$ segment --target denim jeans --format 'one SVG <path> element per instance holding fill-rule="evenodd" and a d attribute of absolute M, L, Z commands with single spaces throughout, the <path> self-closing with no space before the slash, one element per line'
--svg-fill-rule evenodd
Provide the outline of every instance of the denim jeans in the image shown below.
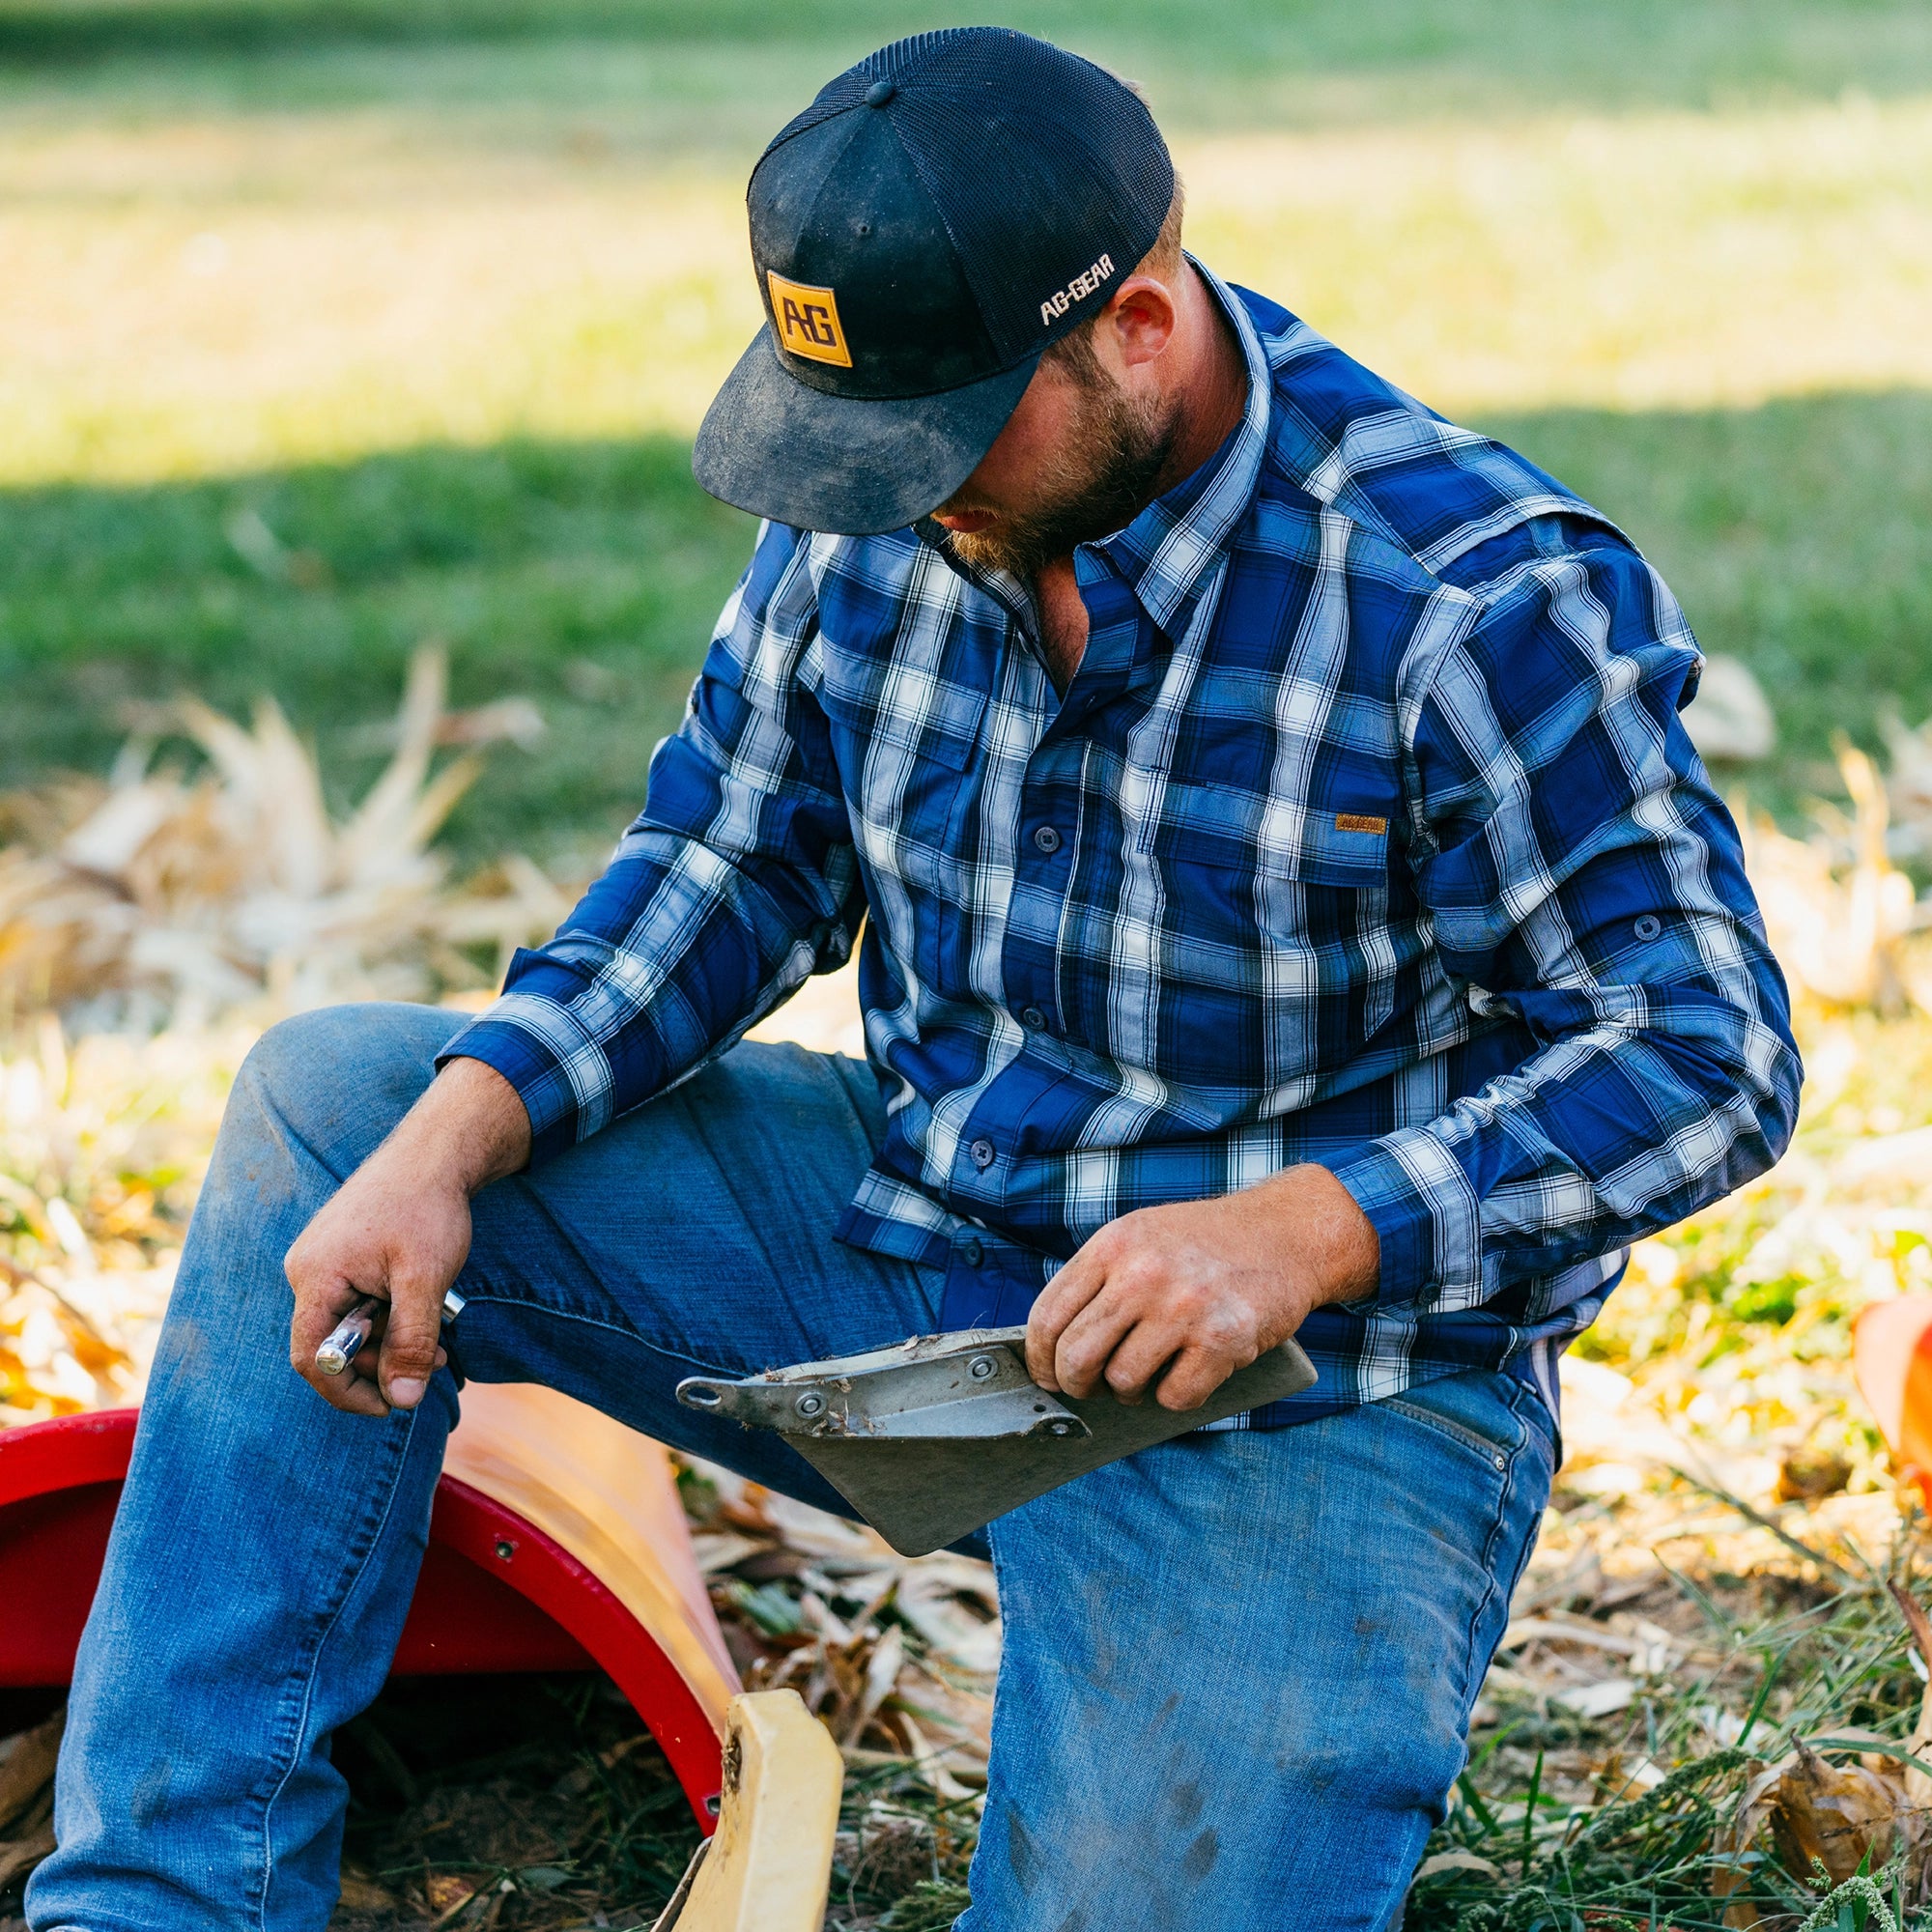
<path fill-rule="evenodd" d="M 1525 1384 L 1480 1373 L 1284 1432 L 1197 1434 L 1094 1473 L 1000 1520 L 990 1530 L 1005 1629 L 986 1810 L 960 1932 L 1298 1932 L 1395 1924 L 1410 1871 L 1463 1758 L 1467 1718 L 1548 1496 L 1550 1419 Z M 307 1220 L 418 1095 L 457 1020 L 434 1009 L 363 1005 L 293 1019 L 267 1035 L 241 1073 L 190 1233 L 100 1585 L 77 1662 L 57 1793 L 58 1850 L 34 1875 L 26 1903 L 34 1932 L 321 1928 L 334 1898 L 346 1793 L 327 1741 L 381 1690 L 425 1547 L 432 1492 L 460 1398 L 446 1371 L 418 1409 L 372 1422 L 331 1409 L 288 1369 L 284 1253 Z M 838 1246 L 828 1233 L 883 1133 L 883 1106 L 865 1065 L 786 1046 L 747 1044 L 568 1154 L 480 1193 L 451 1358 L 469 1378 L 547 1381 L 658 1437 L 825 1508 L 839 1500 L 780 1439 L 677 1406 L 677 1380 L 866 1349 L 934 1325 L 939 1281 L 931 1271 Z"/>

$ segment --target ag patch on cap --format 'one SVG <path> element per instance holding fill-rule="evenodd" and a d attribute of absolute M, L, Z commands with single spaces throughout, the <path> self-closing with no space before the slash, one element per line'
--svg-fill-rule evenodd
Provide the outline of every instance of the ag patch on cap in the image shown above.
<path fill-rule="evenodd" d="M 767 270 L 780 346 L 788 353 L 815 361 L 850 368 L 852 360 L 838 317 L 833 289 L 798 284 L 782 278 L 774 270 Z"/>

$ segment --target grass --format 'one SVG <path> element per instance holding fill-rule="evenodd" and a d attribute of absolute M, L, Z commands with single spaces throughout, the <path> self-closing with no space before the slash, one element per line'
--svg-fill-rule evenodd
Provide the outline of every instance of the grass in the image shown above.
<path fill-rule="evenodd" d="M 466 108 L 152 102 L 136 79 L 100 100 L 37 93 L 0 112 L 0 243 L 24 300 L 0 301 L 0 482 L 155 480 L 243 471 L 423 443 L 688 435 L 760 318 L 744 246 L 743 182 L 755 143 L 725 155 L 683 135 L 683 114 L 709 108 L 703 86 L 668 119 L 644 108 L 511 99 Z M 1447 412 L 1574 405 L 1636 409 L 1751 405 L 1774 396 L 1932 384 L 1932 97 L 1573 118 L 1557 115 L 1273 131 L 1179 133 L 1177 154 L 1190 184 L 1190 239 L 1218 270 L 1282 299 L 1375 366 Z M 796 92 L 760 121 L 769 129 L 799 100 Z"/>
<path fill-rule="evenodd" d="M 1150 73 L 1172 113 L 1215 124 L 1516 108 L 1706 104 L 1741 95 L 1831 98 L 1849 85 L 1887 95 L 1932 84 L 1932 54 L 1915 0 L 1628 0 L 1589 9 L 1549 8 L 1543 0 L 1378 0 L 1342 9 L 1307 0 L 1227 0 L 1211 9 L 1179 8 L 1167 0 L 1041 0 L 1016 5 L 990 0 L 965 16 L 1044 34 Z M 258 98 L 418 94 L 460 69 L 451 52 L 501 60 L 519 93 L 559 75 L 554 60 L 530 69 L 529 48 L 645 49 L 681 81 L 706 54 L 778 45 L 794 66 L 789 88 L 896 36 L 960 20 L 959 9 L 917 0 L 431 0 L 409 8 L 380 0 L 10 0 L 0 8 L 0 55 L 24 81 L 123 87 L 137 63 L 154 92 L 244 91 Z M 752 62 L 732 125 L 763 128 L 775 63 Z M 628 71 L 599 61 L 595 94 L 616 96 Z M 395 51 L 417 57 L 412 74 L 383 58 Z"/>
<path fill-rule="evenodd" d="M 378 768 L 381 751 L 357 745 L 356 731 L 391 711 L 411 647 L 427 635 L 451 640 L 453 702 L 461 704 L 519 691 L 539 699 L 552 729 L 539 751 L 497 753 L 490 780 L 466 800 L 453 834 L 460 853 L 476 861 L 512 847 L 569 864 L 607 844 L 639 802 L 654 740 L 675 725 L 702 641 L 750 544 L 751 521 L 715 503 L 693 485 L 681 444 L 646 442 L 627 445 L 504 445 L 486 451 L 429 450 L 250 478 L 128 491 L 67 487 L 14 495 L 5 512 L 11 539 L 0 551 L 0 679 L 16 697 L 0 718 L 0 782 L 22 780 L 50 763 L 94 767 L 110 755 L 127 701 L 192 689 L 233 709 L 265 689 L 275 692 L 300 728 L 319 734 L 331 780 L 347 798 Z M 248 560 L 226 532 L 242 510 L 251 511 L 288 548 L 288 570 Z"/>
<path fill-rule="evenodd" d="M 379 754 L 356 747 L 358 730 L 390 711 L 411 647 L 427 635 L 449 639 L 457 703 L 524 691 L 543 704 L 553 731 L 537 752 L 501 751 L 451 829 L 460 855 L 478 862 L 509 846 L 579 861 L 615 834 L 639 801 L 650 747 L 674 725 L 710 625 L 750 547 L 751 523 L 696 489 L 682 441 L 664 438 L 626 442 L 507 442 L 484 449 L 428 448 L 265 473 L 130 488 L 58 484 L 0 496 L 0 678 L 13 699 L 0 715 L 0 785 L 26 781 L 50 764 L 100 768 L 112 756 L 127 700 L 192 690 L 230 709 L 270 689 L 321 743 L 325 767 L 346 798 L 367 780 Z M 1869 739 L 1876 706 L 1894 697 L 1915 723 L 1932 706 L 1932 396 L 1908 393 L 1780 400 L 1755 410 L 1637 412 L 1572 410 L 1483 418 L 1620 520 L 1656 559 L 1684 600 L 1707 648 L 1740 654 L 1756 668 L 1783 720 L 1785 753 L 1752 789 L 1781 805 L 1832 781 L 1821 768 L 1836 728 Z M 257 514 L 288 552 L 286 569 L 249 560 L 227 532 L 242 510 Z"/>
<path fill-rule="evenodd" d="M 509 844 L 579 865 L 636 807 L 650 745 L 671 726 L 749 530 L 691 486 L 684 452 L 700 411 L 757 317 L 742 242 L 742 176 L 760 141 L 830 71 L 875 41 L 939 17 L 915 6 L 535 0 L 142 0 L 0 4 L 0 785 L 111 757 L 127 699 L 192 688 L 230 707 L 273 689 L 347 795 L 370 769 L 356 729 L 387 710 L 409 649 L 427 634 L 449 639 L 459 702 L 525 690 L 545 704 L 554 729 L 538 753 L 501 753 L 453 827 L 460 854 L 479 860 Z M 1439 408 L 1499 429 L 1622 521 L 1666 570 L 1708 645 L 1751 661 L 1782 715 L 1788 755 L 1754 786 L 1785 807 L 1809 785 L 1835 728 L 1867 738 L 1881 697 L 1932 710 L 1932 37 L 1919 5 L 1653 3 L 1554 9 L 1529 0 L 1374 0 L 1362 7 L 1053 3 L 995 13 L 1097 51 L 1146 77 L 1191 180 L 1190 230 L 1208 260 L 1288 302 Z M 229 541 L 238 511 L 259 515 L 284 548 L 286 568 Z"/>
<path fill-rule="evenodd" d="M 451 827 L 462 859 L 516 849 L 579 867 L 632 811 L 751 535 L 689 480 L 688 438 L 757 313 L 743 252 L 742 179 L 764 138 L 831 73 L 879 41 L 956 16 L 923 0 L 0 0 L 0 786 L 111 759 L 129 701 L 191 690 L 229 709 L 272 690 L 351 795 L 381 758 L 362 728 L 389 714 L 412 647 L 447 639 L 457 703 L 527 692 L 553 727 L 536 752 L 501 750 Z M 1214 265 L 1277 296 L 1437 407 L 1504 435 L 1620 520 L 1672 581 L 1707 646 L 1749 661 L 1777 707 L 1785 744 L 1751 788 L 1787 810 L 1815 785 L 1834 729 L 1867 739 L 1882 702 L 1932 713 L 1932 26 L 1921 0 L 1370 0 L 1346 8 L 1306 0 L 1039 0 L 978 11 L 1061 38 L 1144 80 L 1190 178 L 1190 235 Z M 1743 1777 L 1705 1718 L 1747 1713 L 1778 1656 L 1747 1749 L 1855 1722 L 1896 1735 L 1917 1696 L 1891 1612 L 1834 1526 L 1877 1494 L 1792 1508 L 1779 1521 L 1827 1555 L 1812 1565 L 1707 1496 L 1655 1480 L 1641 1495 L 1561 1490 L 1545 1549 L 1639 1567 L 1563 1601 L 1600 1621 L 1641 1614 L 1713 1661 L 1646 1682 L 1626 1713 L 1584 1722 L 1552 1701 L 1564 1662 L 1517 1645 L 1479 1729 L 1482 1753 L 1432 1848 L 1486 1861 L 1441 1868 L 1415 1898 L 1410 1932 L 1714 1925 L 1708 1830 Z M 558 1923 L 592 1908 L 633 1924 L 664 1891 L 690 1835 L 647 1749 L 603 1769 L 564 1818 L 555 1796 L 630 1720 L 582 1683 L 441 1693 L 398 1687 L 343 1746 L 357 1796 L 351 1851 L 395 1889 L 427 1876 L 426 1851 L 517 1884 L 498 1923 Z M 1874 1281 L 1932 1281 L 1923 1217 L 1833 1206 L 1795 1259 L 1767 1260 L 1761 1237 L 1792 1203 L 1758 1193 L 1647 1252 L 1586 1347 L 1713 1448 L 1749 1459 L 1809 1442 L 1877 1467 L 1844 1386 L 1851 1317 Z M 911 1932 L 951 1922 L 971 1835 L 892 1785 L 854 1792 L 836 1916 Z M 147 1267 L 155 1225 L 178 1223 L 199 1157 L 106 1137 L 82 1203 Z M 1860 1077 L 1818 1106 L 1810 1147 L 1923 1119 L 1929 1048 L 1922 1029 L 1859 1035 Z M 1640 1802 L 1614 1782 L 1638 1757 L 1694 1767 Z"/>

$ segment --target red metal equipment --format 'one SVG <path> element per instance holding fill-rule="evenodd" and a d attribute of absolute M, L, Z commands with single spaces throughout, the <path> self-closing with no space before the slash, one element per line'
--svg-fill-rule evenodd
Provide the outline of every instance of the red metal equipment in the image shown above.
<path fill-rule="evenodd" d="M 725 1711 L 738 1683 L 696 1565 L 663 1448 L 552 1390 L 471 1384 L 434 1503 L 428 1550 L 394 1664 L 399 1675 L 484 1673 L 603 1667 L 624 1692 L 664 1751 L 705 1830 L 719 1814 Z M 0 1689 L 68 1683 L 131 1451 L 136 1412 L 130 1408 L 78 1415 L 0 1432 Z"/>

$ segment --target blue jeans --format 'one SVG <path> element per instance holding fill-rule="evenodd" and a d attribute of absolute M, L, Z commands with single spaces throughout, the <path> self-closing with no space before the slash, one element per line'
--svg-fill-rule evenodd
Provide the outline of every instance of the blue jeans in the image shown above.
<path fill-rule="evenodd" d="M 1196 1435 L 1096 1472 L 999 1520 L 990 1530 L 1005 1627 L 987 1804 L 961 1932 L 1302 1931 L 1396 1923 L 1408 1877 L 1463 1758 L 1467 1718 L 1548 1496 L 1550 1419 L 1522 1383 L 1481 1373 L 1285 1432 Z M 183 1261 L 99 1591 L 77 1662 L 56 1800 L 60 1848 L 34 1875 L 26 1904 L 34 1932 L 321 1928 L 334 1900 L 346 1792 L 327 1740 L 381 1690 L 416 1577 L 458 1386 L 445 1371 L 418 1410 L 372 1422 L 330 1409 L 287 1368 L 284 1254 L 301 1228 L 420 1093 L 456 1020 L 434 1009 L 364 1005 L 290 1020 L 261 1041 L 238 1081 Z M 864 1350 L 934 1325 L 939 1281 L 929 1270 L 840 1247 L 828 1234 L 883 1133 L 883 1108 L 865 1065 L 786 1046 L 748 1044 L 569 1154 L 481 1193 L 451 1355 L 467 1378 L 550 1382 L 661 1438 L 825 1508 L 839 1500 L 780 1439 L 678 1407 L 678 1379 Z"/>

